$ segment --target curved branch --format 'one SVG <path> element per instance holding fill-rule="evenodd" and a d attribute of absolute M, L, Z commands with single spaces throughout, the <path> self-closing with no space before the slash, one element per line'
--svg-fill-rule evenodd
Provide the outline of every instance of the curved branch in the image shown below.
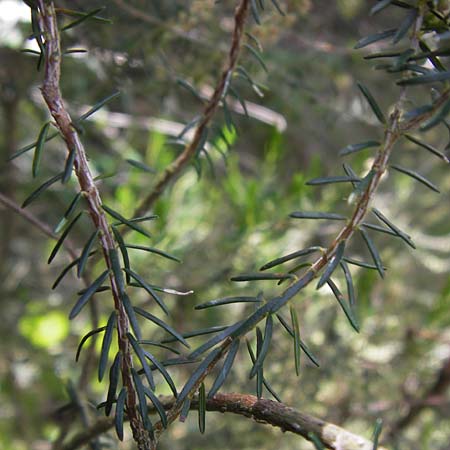
<path fill-rule="evenodd" d="M 206 408 L 209 411 L 234 414 L 251 419 L 258 423 L 268 424 L 278 428 L 283 432 L 287 431 L 298 435 L 311 441 L 311 435 L 316 436 L 326 448 L 334 450 L 373 450 L 373 443 L 369 440 L 350 432 L 343 428 L 285 405 L 281 403 L 266 399 L 259 399 L 255 396 L 237 393 L 217 394 L 213 398 L 207 399 Z M 113 420 L 108 418 L 101 418 L 91 427 L 82 431 L 61 447 L 61 450 L 75 450 L 99 435 L 107 431 L 113 427 Z M 166 409 L 172 408 L 176 402 L 173 397 L 160 397 L 159 399 Z M 196 396 L 191 403 L 191 410 L 198 409 L 198 401 Z M 149 404 L 149 412 L 155 413 L 154 407 Z M 387 450 L 380 446 L 378 450 Z"/>
<path fill-rule="evenodd" d="M 158 178 L 152 190 L 135 211 L 134 217 L 144 215 L 161 195 L 168 184 L 178 176 L 182 170 L 190 161 L 195 154 L 203 136 L 221 101 L 232 73 L 236 66 L 240 52 L 245 23 L 248 14 L 249 4 L 249 0 L 241 0 L 235 11 L 234 20 L 235 22 L 230 49 L 228 55 L 228 60 L 216 87 L 210 99 L 206 105 L 191 141 L 184 149 L 182 153 L 172 162 Z"/>

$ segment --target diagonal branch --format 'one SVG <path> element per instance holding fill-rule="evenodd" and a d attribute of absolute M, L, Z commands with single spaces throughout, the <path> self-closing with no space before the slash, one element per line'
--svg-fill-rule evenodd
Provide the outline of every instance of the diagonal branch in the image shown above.
<path fill-rule="evenodd" d="M 143 215 L 152 207 L 155 202 L 162 194 L 165 188 L 180 174 L 183 169 L 191 160 L 195 154 L 207 128 L 221 102 L 226 89 L 237 63 L 242 43 L 242 39 L 250 1 L 248 0 L 241 0 L 235 11 L 235 25 L 232 35 L 232 39 L 227 62 L 216 87 L 210 99 L 206 105 L 191 141 L 184 149 L 182 153 L 169 165 L 157 180 L 152 190 L 135 211 L 134 218 Z"/>
<path fill-rule="evenodd" d="M 234 414 L 251 419 L 258 423 L 271 425 L 283 431 L 287 431 L 301 436 L 306 439 L 311 440 L 313 434 L 327 449 L 338 450 L 342 449 L 351 450 L 372 450 L 374 443 L 361 436 L 352 433 L 343 428 L 285 405 L 281 403 L 266 399 L 259 399 L 255 396 L 237 393 L 228 393 L 226 394 L 218 394 L 211 398 L 207 399 L 206 408 L 209 411 Z M 76 450 L 98 435 L 106 432 L 114 426 L 113 420 L 106 418 L 101 418 L 93 426 L 78 433 L 62 446 L 60 450 Z M 159 397 L 160 401 L 166 410 L 174 407 L 176 400 L 172 397 Z M 198 409 L 198 398 L 193 397 L 190 407 L 192 411 Z M 148 405 L 149 413 L 155 413 L 154 405 Z M 377 450 L 387 450 L 383 447 L 379 446 Z"/>
<path fill-rule="evenodd" d="M 59 240 L 59 236 L 45 223 L 28 210 L 24 209 L 13 200 L 7 196 L 0 192 L 0 203 L 23 218 L 30 223 L 48 237 L 49 237 L 55 240 Z M 63 243 L 71 257 L 74 259 L 78 257 L 75 249 L 68 239 L 65 239 Z"/>
<path fill-rule="evenodd" d="M 433 400 L 445 394 L 447 389 L 450 384 L 450 358 L 447 358 L 444 362 L 437 374 L 435 381 L 423 395 L 422 397 L 409 402 L 403 415 L 398 418 L 391 426 L 387 434 L 389 439 L 393 439 L 405 428 L 412 424 L 417 417 L 427 408 L 433 405 Z"/>

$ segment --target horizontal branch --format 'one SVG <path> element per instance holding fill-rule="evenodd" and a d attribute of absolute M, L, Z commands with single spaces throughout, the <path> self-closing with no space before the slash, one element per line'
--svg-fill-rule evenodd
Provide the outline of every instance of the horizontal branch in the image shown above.
<path fill-rule="evenodd" d="M 334 450 L 373 450 L 373 444 L 370 440 L 350 432 L 343 428 L 287 406 L 281 403 L 266 399 L 258 399 L 257 396 L 235 393 L 217 394 L 212 399 L 207 399 L 206 406 L 207 411 L 211 411 L 234 414 L 251 419 L 258 423 L 268 424 L 278 428 L 283 432 L 287 431 L 301 436 L 311 441 L 311 434 L 317 437 L 326 448 Z M 75 450 L 86 444 L 95 437 L 111 429 L 114 425 L 111 418 L 101 418 L 93 425 L 77 434 L 61 447 L 61 450 Z M 175 401 L 174 397 L 165 396 L 158 398 L 166 410 L 173 408 Z M 191 409 L 198 409 L 198 401 L 196 397 L 191 402 Z M 155 413 L 154 405 L 148 405 L 149 411 Z M 387 450 L 379 445 L 378 450 Z"/>

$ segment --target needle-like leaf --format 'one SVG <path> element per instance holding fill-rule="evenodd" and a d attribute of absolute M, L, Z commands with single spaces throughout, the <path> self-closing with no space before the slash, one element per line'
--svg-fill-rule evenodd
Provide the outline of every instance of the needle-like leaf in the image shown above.
<path fill-rule="evenodd" d="M 77 363 L 83 347 L 83 346 L 88 339 L 94 335 L 103 331 L 106 329 L 106 326 L 103 326 L 90 331 L 81 339 L 77 349 L 75 360 Z"/>
<path fill-rule="evenodd" d="M 39 170 L 41 158 L 45 143 L 47 139 L 48 131 L 50 126 L 50 122 L 46 122 L 41 129 L 36 142 L 36 146 L 34 154 L 33 162 L 32 167 L 32 172 L 33 178 L 37 176 Z"/>
<path fill-rule="evenodd" d="M 107 323 L 105 333 L 103 337 L 102 347 L 101 348 L 99 364 L 98 369 L 98 378 L 99 382 L 101 382 L 105 373 L 108 361 L 110 346 L 111 346 L 112 338 L 116 321 L 116 314 L 114 310 L 110 316 Z"/>
<path fill-rule="evenodd" d="M 240 341 L 237 339 L 233 341 L 233 342 L 223 364 L 222 368 L 214 382 L 208 394 L 208 398 L 212 398 L 218 391 L 225 381 L 232 367 L 235 358 L 239 348 Z"/>
<path fill-rule="evenodd" d="M 165 330 L 166 332 L 170 334 L 175 338 L 181 343 L 188 348 L 190 348 L 190 346 L 184 338 L 180 334 L 167 324 L 160 319 L 144 310 L 136 306 L 134 309 L 136 313 L 149 320 Z"/>
<path fill-rule="evenodd" d="M 259 369 L 263 367 L 264 361 L 267 355 L 272 336 L 273 326 L 273 318 L 270 313 L 267 317 L 266 322 L 263 342 L 262 344 L 261 351 L 257 357 L 256 361 L 250 372 L 250 378 L 254 377 Z"/>
<path fill-rule="evenodd" d="M 143 278 L 133 271 L 131 269 L 125 268 L 124 271 L 129 275 L 154 299 L 164 312 L 168 316 L 169 312 L 164 302 L 163 301 Z"/>
<path fill-rule="evenodd" d="M 290 305 L 290 311 L 293 333 L 294 331 L 294 354 L 296 375 L 299 376 L 300 372 L 300 337 L 299 324 L 298 320 L 297 313 L 293 305 Z"/>
<path fill-rule="evenodd" d="M 99 232 L 98 228 L 91 236 L 88 240 L 83 249 L 78 262 L 77 269 L 77 275 L 79 279 L 81 277 L 83 273 L 90 254 L 91 253 L 91 249 L 99 233 Z"/>
<path fill-rule="evenodd" d="M 116 406 L 114 423 L 116 432 L 119 440 L 123 442 L 123 429 L 124 415 L 126 395 L 127 392 L 125 387 L 122 388 L 118 396 Z"/>
<path fill-rule="evenodd" d="M 84 293 L 85 294 L 81 295 L 69 314 L 69 319 L 71 320 L 77 316 L 81 311 L 86 304 L 95 293 L 105 280 L 109 274 L 109 270 L 105 270 L 91 285 Z"/>
<path fill-rule="evenodd" d="M 67 226 L 56 243 L 48 259 L 47 263 L 50 264 L 55 257 L 57 253 L 62 245 L 65 239 L 72 229 L 75 224 L 81 216 L 83 212 L 80 212 Z"/>
<path fill-rule="evenodd" d="M 366 87 L 360 83 L 357 83 L 358 87 L 363 95 L 366 99 L 370 106 L 373 112 L 380 122 L 380 123 L 385 124 L 386 120 L 383 113 L 382 112 L 375 99 L 367 87 Z"/>

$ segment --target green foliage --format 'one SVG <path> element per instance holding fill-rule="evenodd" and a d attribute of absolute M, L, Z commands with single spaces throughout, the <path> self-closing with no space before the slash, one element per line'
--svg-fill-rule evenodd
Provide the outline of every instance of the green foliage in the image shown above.
<path fill-rule="evenodd" d="M 64 52 L 63 90 L 76 104 L 95 103 L 87 112 L 74 114 L 73 131 L 85 143 L 99 198 L 90 191 L 74 193 L 73 167 L 80 181 L 80 161 L 87 156 L 73 147 L 63 153 L 48 141 L 64 132 L 49 133 L 51 121 L 44 124 L 36 141 L 9 155 L 9 160 L 26 159 L 33 148 L 32 177 L 46 176 L 47 180 L 24 199 L 23 207 L 38 203 L 60 234 L 47 262 L 51 263 L 64 246 L 79 248 L 54 282 L 61 302 L 73 284 L 71 269 L 86 282 L 68 316 L 75 320 L 74 333 L 81 336 L 75 360 L 89 339 L 90 351 L 99 352 L 97 373 L 100 383 L 110 367 L 104 413 L 109 416 L 115 403 L 114 424 L 118 440 L 124 440 L 124 418 L 131 415 L 130 400 L 134 395 L 139 420 L 153 439 L 156 428 L 148 414 L 154 408 L 163 428 L 169 427 L 169 416 L 157 394 L 173 394 L 182 421 L 186 419 L 193 395 L 197 392 L 199 433 L 205 433 L 206 403 L 228 383 L 230 389 L 247 390 L 247 377 L 254 380 L 258 399 L 267 391 L 278 401 L 282 401 L 268 381 L 268 377 L 287 400 L 299 391 L 285 367 L 293 368 L 301 380 L 301 393 L 322 416 L 330 403 L 325 391 L 326 375 L 335 381 L 344 369 L 355 379 L 372 364 L 361 349 L 361 364 L 346 368 L 344 360 L 373 340 L 382 340 L 385 328 L 390 332 L 384 342 L 401 344 L 401 311 L 379 299 L 381 291 L 407 293 L 429 277 L 418 269 L 417 281 L 407 271 L 402 252 L 394 247 L 399 240 L 420 251 L 416 264 L 427 261 L 423 247 L 401 228 L 417 219 L 423 199 L 424 211 L 432 207 L 424 193 L 410 186 L 409 197 L 400 192 L 399 207 L 391 205 L 390 194 L 402 180 L 382 178 L 387 166 L 439 193 L 431 179 L 439 179 L 442 192 L 448 187 L 448 176 L 438 164 L 449 161 L 436 130 L 445 127 L 450 112 L 447 36 L 450 24 L 438 2 L 377 1 L 369 10 L 378 24 L 389 13 L 396 27 L 361 38 L 354 49 L 382 46 L 364 58 L 384 60 L 375 76 L 358 67 L 367 83 L 352 82 L 348 73 L 356 62 L 338 63 L 339 52 L 334 45 L 324 58 L 336 91 L 357 104 L 356 85 L 370 109 L 366 117 L 364 107 L 339 106 L 338 113 L 320 102 L 321 92 L 314 62 L 301 54 L 294 73 L 277 66 L 287 50 L 273 44 L 283 27 L 299 28 L 290 4 L 251 0 L 249 6 L 255 26 L 248 24 L 238 65 L 228 71 L 216 105 L 210 109 L 205 88 L 217 74 L 217 60 L 205 58 L 209 44 L 203 37 L 191 47 L 187 43 L 198 38 L 182 30 L 218 22 L 209 6 L 201 12 L 197 3 L 155 2 L 149 9 L 159 24 L 150 30 L 138 27 L 130 38 L 131 25 L 119 23 L 117 31 L 95 29 L 108 21 L 94 3 L 91 11 L 74 11 L 63 8 L 58 13 L 76 20 L 60 21 L 63 47 L 79 41 L 100 49 L 104 57 L 70 60 Z M 76 344 L 63 342 L 68 332 L 56 311 L 46 316 L 21 317 L 19 329 L 28 344 L 44 350 L 62 345 L 60 357 L 66 359 Z M 304 115 L 314 133 L 291 127 L 284 136 L 275 126 L 264 128 L 255 123 L 262 109 L 252 99 L 255 93 L 263 104 L 282 109 L 293 123 Z M 44 67 L 48 45 L 38 7 L 32 7 L 32 32 L 39 49 L 38 69 Z M 429 324 L 442 329 L 449 291 L 431 287 L 439 302 L 427 312 Z M 318 277 L 317 290 L 328 285 L 343 315 L 322 301 L 323 291 L 315 292 L 307 286 Z M 199 133 L 188 167 L 178 172 L 176 159 L 187 150 L 195 132 Z M 81 388 L 93 398 L 104 397 L 104 386 L 96 387 L 89 371 Z M 404 151 L 414 144 L 414 156 L 394 150 L 409 168 L 388 161 L 399 138 Z M 171 117 L 179 123 L 159 125 L 164 131 L 152 131 L 157 121 L 140 119 L 140 114 Z M 347 113 L 363 123 L 363 131 L 340 132 Z M 81 228 L 79 205 L 93 218 L 94 231 Z M 107 80 L 95 82 L 94 63 L 114 72 Z M 367 204 L 374 196 L 382 205 L 401 227 Z M 329 144 L 353 161 L 341 170 Z M 138 207 L 155 188 L 157 200 L 145 213 Z M 111 80 L 128 79 L 132 82 L 99 101 L 95 100 L 116 89 Z M 310 13 L 313 20 L 332 20 L 333 5 L 329 11 Z M 241 360 L 240 343 L 245 337 L 249 359 L 246 364 Z M 437 233 L 449 230 L 439 211 L 436 221 Z M 414 306 L 418 317 L 426 308 L 414 292 Z M 363 409 L 364 393 L 355 385 L 357 408 Z M 429 31 L 445 35 L 427 48 Z M 321 436 L 308 435 L 316 448 L 325 448 Z M 381 422 L 377 422 L 373 439 L 376 450 L 381 433 Z M 106 56 L 113 38 L 117 40 L 111 64 Z M 358 335 L 340 330 L 345 318 Z M 409 133 L 418 126 L 429 133 L 418 138 Z M 92 317 L 77 317 L 89 302 Z M 383 226 L 365 221 L 369 210 Z M 217 1 L 216 10 L 225 17 L 229 9 Z M 147 41 L 161 49 L 157 62 Z M 370 412 L 360 418 L 366 426 L 373 422 Z M 29 296 L 34 278 L 23 280 Z M 376 379 L 368 388 L 384 393 Z M 128 114 L 128 122 L 122 116 L 112 111 L 119 107 Z M 38 123 L 35 112 L 27 112 L 29 122 Z M 294 351 L 283 351 L 290 335 Z M 429 13 L 439 20 L 439 27 L 430 24 Z M 310 373 L 320 360 L 325 369 Z M 36 276 L 43 290 L 47 276 Z M 388 111 L 379 105 L 392 102 L 396 104 Z M 399 102 L 395 96 L 398 85 L 403 91 Z M 382 289 L 374 270 L 386 281 Z M 51 190 L 60 179 L 62 192 Z M 218 61 L 226 61 L 218 44 Z M 174 73 L 189 73 L 190 82 Z M 148 99 L 149 105 L 139 105 L 138 98 Z M 319 192 L 307 187 L 327 185 Z M 94 342 L 103 331 L 101 347 Z M 167 358 L 168 351 L 178 353 L 177 358 Z M 133 357 L 140 370 L 128 365 Z M 186 48 L 178 46 L 178 39 L 186 40 Z M 265 28 L 272 26 L 275 30 L 273 38 Z M 274 110 L 263 110 L 273 120 Z M 96 297 L 107 291 L 101 304 Z M 289 307 L 290 323 L 283 317 Z M 255 335 L 255 350 L 248 338 Z M 411 277 L 411 287 L 401 279 Z M 150 344 L 155 354 L 143 349 Z M 220 356 L 225 360 L 214 369 Z M 67 76 L 73 69 L 76 80 Z"/>

